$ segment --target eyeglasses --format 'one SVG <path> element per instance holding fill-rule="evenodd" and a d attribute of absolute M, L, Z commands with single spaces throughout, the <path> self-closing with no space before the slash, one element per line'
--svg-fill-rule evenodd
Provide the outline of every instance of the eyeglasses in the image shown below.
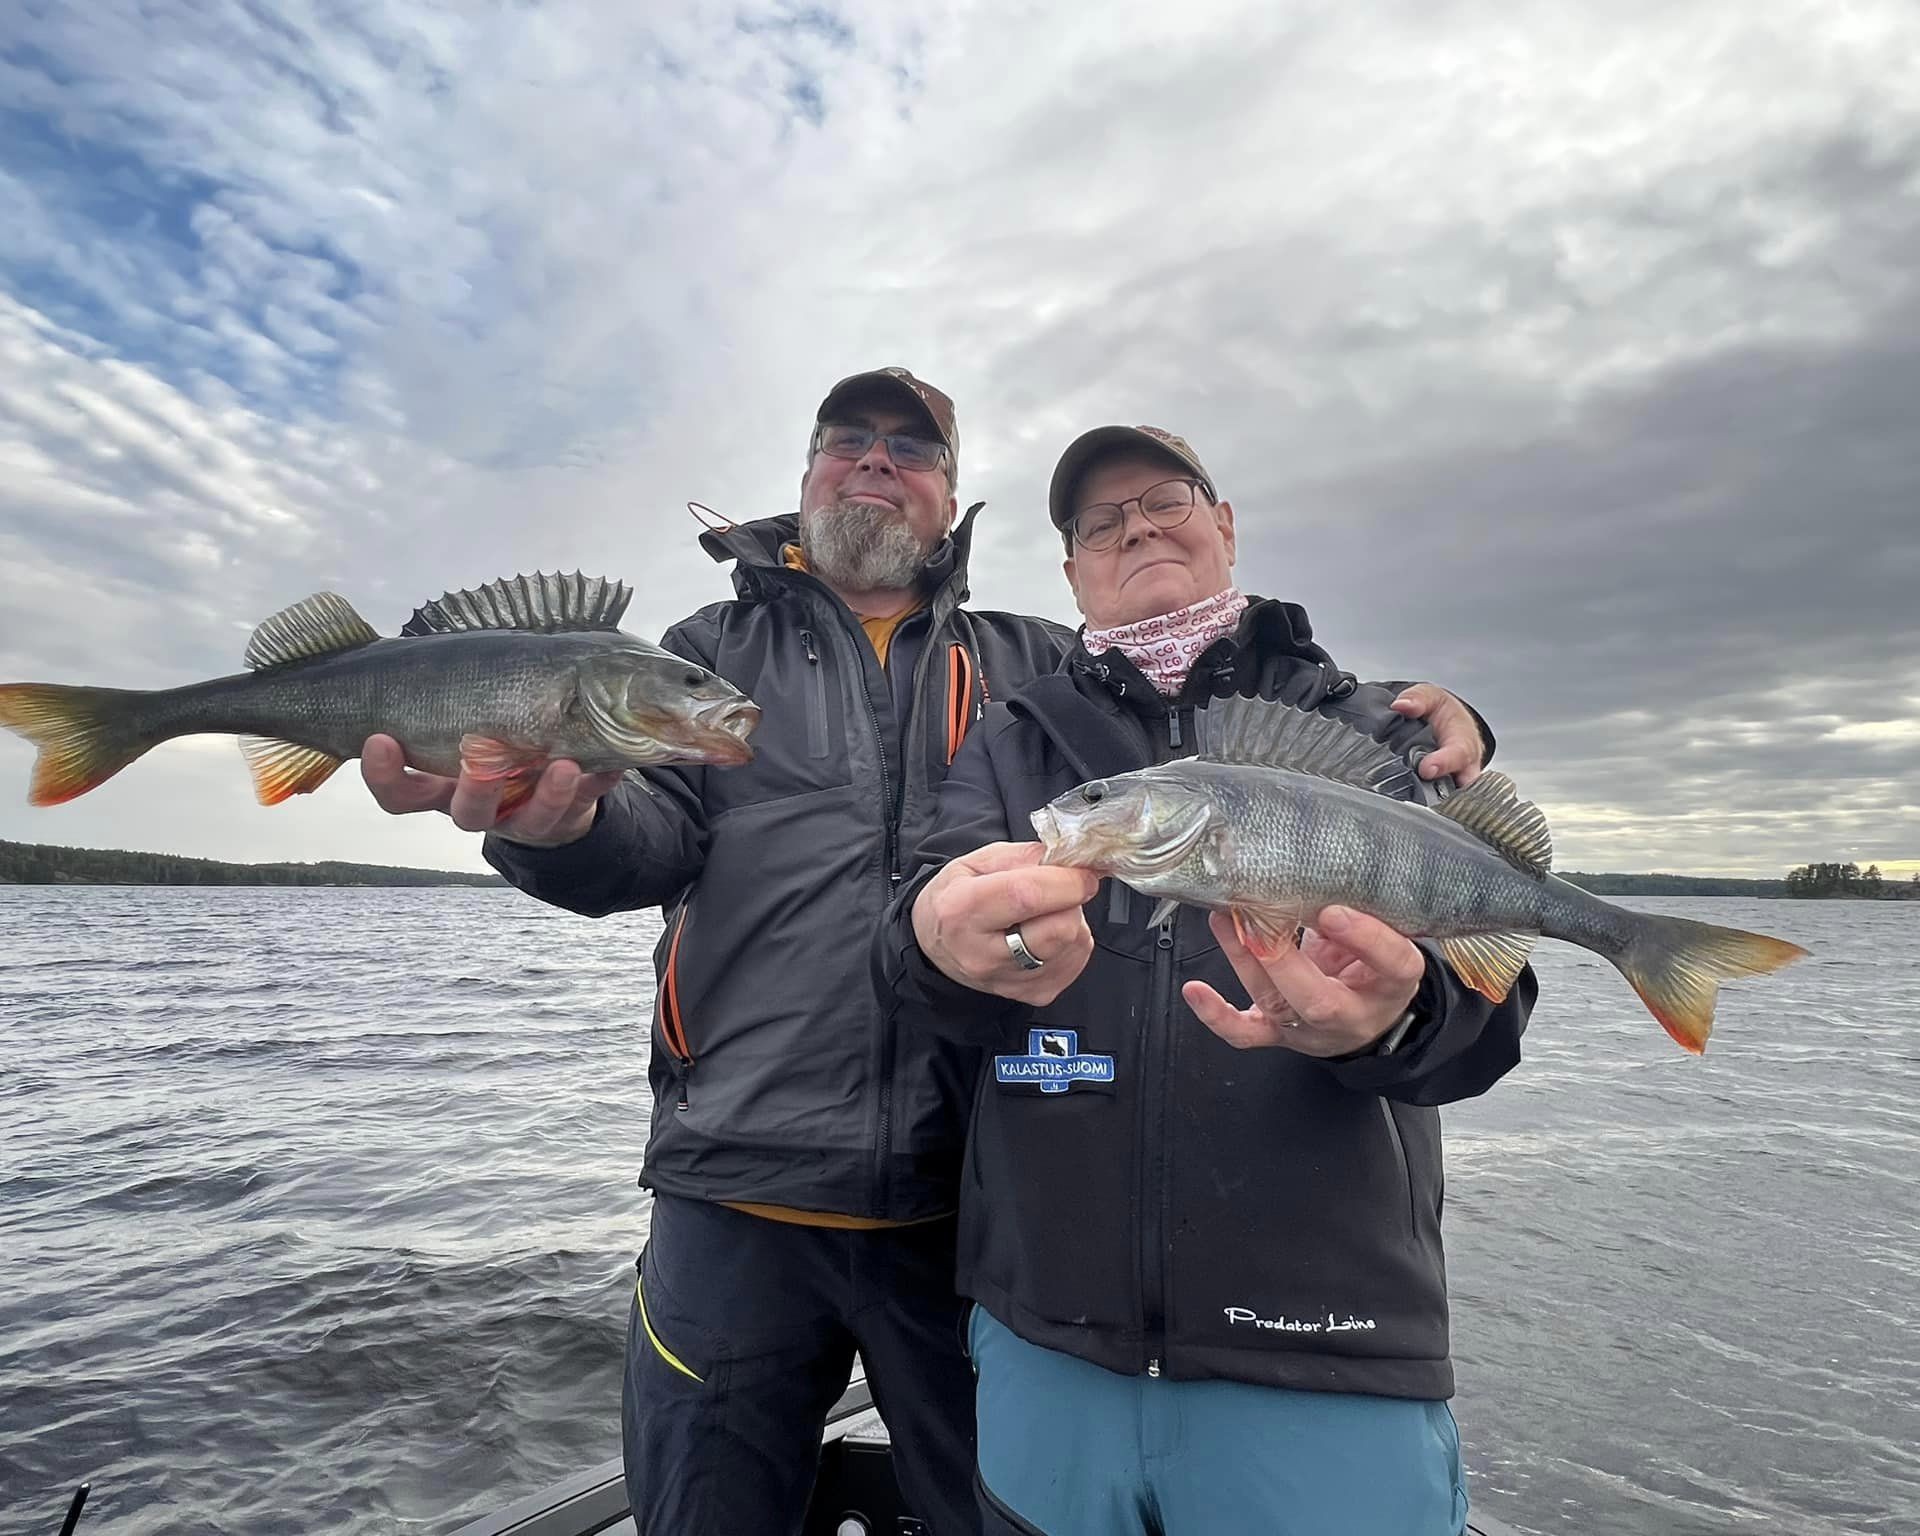
<path fill-rule="evenodd" d="M 1070 525 L 1074 540 L 1083 548 L 1096 552 L 1112 547 L 1120 540 L 1124 526 L 1127 505 L 1137 505 L 1148 522 L 1164 531 L 1176 528 L 1191 518 L 1201 484 L 1191 479 L 1169 479 L 1150 487 L 1138 497 L 1117 503 L 1097 503 L 1077 512 Z"/>
<path fill-rule="evenodd" d="M 850 424 L 822 424 L 816 428 L 813 445 L 815 450 L 837 458 L 856 461 L 866 455 L 876 441 L 884 445 L 891 460 L 898 468 L 916 471 L 934 470 L 946 460 L 948 453 L 946 445 L 936 440 L 900 432 L 880 434 L 869 428 Z"/>

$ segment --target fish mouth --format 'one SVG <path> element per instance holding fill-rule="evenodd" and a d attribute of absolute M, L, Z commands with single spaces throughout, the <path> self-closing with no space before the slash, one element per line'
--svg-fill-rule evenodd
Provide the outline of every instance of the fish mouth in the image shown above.
<path fill-rule="evenodd" d="M 717 766 L 738 766 L 753 760 L 754 752 L 746 739 L 760 721 L 762 710 L 750 701 L 736 699 L 709 704 L 688 715 L 665 713 L 644 715 L 634 722 L 642 739 L 649 737 L 671 750 L 667 762 L 689 762 Z M 662 761 L 657 754 L 639 761 Z"/>
<path fill-rule="evenodd" d="M 1098 857 L 1097 845 L 1086 833 L 1063 823 L 1051 805 L 1044 805 L 1031 813 L 1029 819 L 1044 848 L 1041 865 L 1094 867 L 1090 860 Z"/>
<path fill-rule="evenodd" d="M 1029 819 L 1045 850 L 1041 861 L 1043 865 L 1056 862 L 1056 856 L 1061 850 L 1063 835 L 1056 816 L 1051 806 L 1043 806 L 1030 813 Z"/>
<path fill-rule="evenodd" d="M 752 760 L 754 753 L 747 740 L 763 716 L 760 707 L 750 701 L 730 700 L 707 708 L 695 716 L 689 744 L 701 752 L 705 761 L 720 766 L 737 766 Z"/>

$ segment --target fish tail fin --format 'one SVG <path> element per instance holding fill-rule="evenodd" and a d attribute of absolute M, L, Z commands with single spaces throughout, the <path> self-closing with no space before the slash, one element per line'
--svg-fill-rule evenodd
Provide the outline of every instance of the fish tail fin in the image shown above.
<path fill-rule="evenodd" d="M 134 703 L 145 696 L 137 691 L 42 684 L 0 684 L 0 724 L 27 739 L 39 749 L 28 798 L 37 807 L 67 802 L 97 787 L 158 743 L 138 725 Z"/>
<path fill-rule="evenodd" d="M 1668 1034 L 1689 1053 L 1702 1054 L 1712 1028 L 1718 985 L 1723 980 L 1772 972 L 1808 954 L 1806 950 L 1783 939 L 1672 917 L 1635 912 L 1635 925 L 1626 949 L 1612 959 Z"/>

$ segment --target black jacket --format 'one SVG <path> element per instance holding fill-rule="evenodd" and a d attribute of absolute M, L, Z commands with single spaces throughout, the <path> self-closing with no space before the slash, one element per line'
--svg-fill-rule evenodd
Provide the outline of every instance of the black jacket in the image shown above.
<path fill-rule="evenodd" d="M 1109 879 L 1087 909 L 1097 948 L 1084 973 L 1050 1007 L 1034 1009 L 960 987 L 929 965 L 913 938 L 910 902 L 941 862 L 993 841 L 1031 838 L 1028 813 L 1078 783 L 1180 756 L 1197 700 L 1241 692 L 1341 716 L 1410 757 L 1433 741 L 1427 727 L 1387 709 L 1402 684 L 1358 684 L 1313 643 L 1304 612 L 1290 604 L 1254 602 L 1233 637 L 1210 648 L 1171 705 L 1117 652 L 1093 658 L 1077 648 L 1064 669 L 990 709 L 949 774 L 923 871 L 903 890 L 875 944 L 876 980 L 905 1027 L 986 1046 L 1008 1063 L 1006 1078 L 985 1071 L 974 1104 L 961 1197 L 960 1288 L 1028 1340 L 1119 1370 L 1425 1398 L 1452 1394 L 1440 1221 L 1443 1185 L 1437 1104 L 1481 1093 L 1514 1065 L 1536 985 L 1530 968 L 1499 1007 L 1465 988 L 1431 948 L 1412 1030 L 1393 1054 L 1325 1062 L 1279 1048 L 1236 1050 L 1205 1029 L 1180 997 L 1181 983 L 1199 977 L 1233 1000 L 1246 996 L 1198 909 L 1183 906 L 1160 928 L 1144 926 L 1153 902 Z M 1064 1091 L 1047 1092 L 1021 1077 L 1021 1057 L 1111 1057 L 1110 1081 L 1097 1060 Z"/>
<path fill-rule="evenodd" d="M 488 837 L 484 856 L 513 884 L 542 900 L 591 917 L 662 904 L 668 911 L 655 962 L 658 981 L 650 1069 L 655 1104 L 642 1183 L 691 1198 L 763 1202 L 856 1216 L 908 1220 L 953 1210 L 965 1115 L 978 1052 L 918 1030 L 903 1038 L 877 1008 L 867 974 L 869 939 L 900 879 L 904 855 L 929 831 L 935 789 L 987 699 L 1057 667 L 1072 634 L 1043 620 L 963 609 L 971 512 L 933 556 L 929 605 L 897 630 L 884 669 L 849 609 L 816 577 L 783 567 L 780 550 L 798 534 L 790 515 L 703 536 L 714 559 L 735 561 L 736 599 L 707 606 L 670 630 L 662 644 L 726 677 L 763 708 L 747 766 L 649 770 L 604 798 L 593 831 L 574 845 L 543 851 Z"/>

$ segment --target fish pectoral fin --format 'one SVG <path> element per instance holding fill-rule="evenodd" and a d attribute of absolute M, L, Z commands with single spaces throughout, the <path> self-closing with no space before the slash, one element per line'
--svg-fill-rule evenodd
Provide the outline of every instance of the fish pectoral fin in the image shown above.
<path fill-rule="evenodd" d="M 505 782 L 496 815 L 504 818 L 520 807 L 533 793 L 541 774 L 551 759 L 544 748 L 523 745 L 476 733 L 470 733 L 462 737 L 460 745 L 461 767 L 467 776 L 482 782 Z"/>
<path fill-rule="evenodd" d="M 461 766 L 464 773 L 478 781 L 529 779 L 529 786 L 551 759 L 545 748 L 516 743 L 479 733 L 469 733 L 462 736 L 459 747 Z"/>
<path fill-rule="evenodd" d="M 1163 897 L 1155 904 L 1146 920 L 1145 926 L 1156 927 L 1168 920 L 1174 913 L 1180 904 L 1176 897 Z"/>
<path fill-rule="evenodd" d="M 1536 936 L 1531 934 L 1495 933 L 1451 937 L 1438 941 L 1443 955 L 1462 982 L 1495 1003 L 1504 1001 L 1520 972 L 1526 965 Z"/>
<path fill-rule="evenodd" d="M 496 819 L 504 819 L 522 806 L 531 796 L 538 783 L 538 771 L 509 776 L 496 809 Z"/>
<path fill-rule="evenodd" d="M 1284 948 L 1292 947 L 1298 942 L 1300 913 L 1291 909 L 1248 907 L 1232 907 L 1230 911 L 1236 933 L 1243 945 L 1257 958 L 1270 958 Z"/>
<path fill-rule="evenodd" d="M 1513 782 L 1502 773 L 1490 770 L 1482 773 L 1470 786 L 1449 795 L 1433 808 L 1491 846 L 1514 866 L 1539 878 L 1550 872 L 1553 858 L 1550 829 L 1540 808 L 1520 798 Z"/>
<path fill-rule="evenodd" d="M 257 798 L 262 805 L 276 805 L 297 794 L 311 793 L 322 785 L 341 765 L 344 760 L 322 750 L 275 738 L 249 735 L 240 737 L 240 745 L 250 768 Z"/>

